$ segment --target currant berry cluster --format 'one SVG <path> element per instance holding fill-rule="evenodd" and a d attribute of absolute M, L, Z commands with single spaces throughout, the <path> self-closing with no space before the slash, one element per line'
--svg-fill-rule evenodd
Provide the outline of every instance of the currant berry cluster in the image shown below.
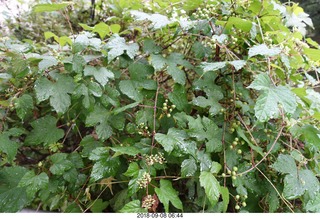
<path fill-rule="evenodd" d="M 164 158 L 162 153 L 158 153 L 158 154 L 148 156 L 148 155 L 145 156 L 146 164 L 150 166 L 151 166 L 156 163 L 162 164 L 165 163 L 165 158 Z"/>
<path fill-rule="evenodd" d="M 137 184 L 139 185 L 139 188 L 146 188 L 150 182 L 151 181 L 151 177 L 149 173 L 145 172 L 144 172 L 142 177 L 141 178 L 137 180 Z"/>
<path fill-rule="evenodd" d="M 240 210 L 241 206 L 244 207 L 248 206 L 247 205 L 246 201 L 244 201 L 248 198 L 247 195 L 242 196 L 238 195 L 237 195 L 234 197 L 237 203 L 236 202 L 235 208 L 236 210 Z"/>
<path fill-rule="evenodd" d="M 143 136 L 146 137 L 150 137 L 151 135 L 150 130 L 149 132 L 149 127 L 143 123 L 140 123 L 138 126 L 138 134 Z"/>
<path fill-rule="evenodd" d="M 176 105 L 168 105 L 168 100 L 167 98 L 163 104 L 162 111 L 166 114 L 167 118 L 170 118 L 171 117 L 171 113 L 176 107 Z"/>
<path fill-rule="evenodd" d="M 147 209 L 149 209 L 154 205 L 156 201 L 153 197 L 154 196 L 148 195 L 143 199 L 142 204 L 142 206 L 140 207 Z"/>

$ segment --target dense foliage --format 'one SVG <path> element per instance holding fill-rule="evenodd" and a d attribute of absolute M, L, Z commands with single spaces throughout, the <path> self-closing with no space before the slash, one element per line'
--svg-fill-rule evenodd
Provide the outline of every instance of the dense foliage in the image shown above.
<path fill-rule="evenodd" d="M 320 94 L 315 90 L 319 84 L 319 72 L 320 51 L 317 43 L 305 37 L 307 27 L 313 24 L 303 9 L 292 3 L 285 7 L 275 0 L 214 0 L 152 1 L 108 1 L 110 18 L 93 25 L 79 23 L 84 32 L 68 36 L 48 31 L 44 33 L 46 43 L 27 40 L 23 42 L 1 37 L 0 51 L 0 212 L 13 212 L 29 207 L 51 211 L 72 212 L 312 212 L 320 212 L 320 186 L 318 177 L 320 173 Z M 70 10 L 67 3 L 39 4 L 33 8 L 33 13 Z"/>

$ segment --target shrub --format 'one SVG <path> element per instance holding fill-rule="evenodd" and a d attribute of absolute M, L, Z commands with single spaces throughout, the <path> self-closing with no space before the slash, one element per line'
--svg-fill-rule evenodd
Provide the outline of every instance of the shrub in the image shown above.
<path fill-rule="evenodd" d="M 1 41 L 0 107 L 0 212 L 16 212 L 27 206 L 45 210 L 67 212 L 276 212 L 319 212 L 319 155 L 320 137 L 319 124 L 320 95 L 314 90 L 319 84 L 318 74 L 320 53 L 319 45 L 310 39 L 304 37 L 306 25 L 312 25 L 311 21 L 295 3 L 285 7 L 274 1 L 249 0 L 245 1 L 203 1 L 187 0 L 183 1 L 156 1 L 132 10 L 130 5 L 140 1 L 120 1 L 118 6 L 122 11 L 115 20 L 99 23 L 93 26 L 79 24 L 85 31 L 73 36 L 59 36 L 51 32 L 45 32 L 45 40 L 54 39 L 52 45 L 28 41 L 23 43 L 5 38 Z M 37 5 L 45 10 L 57 10 L 67 5 Z"/>

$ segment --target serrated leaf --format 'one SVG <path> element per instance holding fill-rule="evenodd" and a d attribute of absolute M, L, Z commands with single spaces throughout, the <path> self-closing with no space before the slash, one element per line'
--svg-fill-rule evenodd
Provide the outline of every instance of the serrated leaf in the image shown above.
<path fill-rule="evenodd" d="M 55 3 L 53 4 L 38 4 L 36 5 L 32 8 L 33 12 L 38 13 L 45 12 L 49 12 L 56 11 L 64 9 L 71 4 L 73 3 Z"/>
<path fill-rule="evenodd" d="M 281 86 L 273 86 L 267 74 L 259 74 L 252 83 L 249 87 L 254 89 L 263 91 L 258 98 L 255 107 L 254 106 L 255 112 L 255 116 L 261 121 L 265 121 L 272 118 L 276 118 L 280 116 L 279 104 L 283 109 L 285 113 L 293 114 L 295 112 L 297 105 L 296 99 L 294 95 L 287 87 Z"/>
<path fill-rule="evenodd" d="M 114 34 L 110 39 L 110 41 L 106 44 L 106 48 L 109 49 L 108 54 L 108 61 L 109 63 L 115 58 L 125 53 L 132 59 L 133 59 L 139 49 L 139 47 L 137 43 L 128 44 L 125 42 L 125 38 L 123 38 L 116 34 Z"/>
<path fill-rule="evenodd" d="M 94 164 L 90 177 L 95 181 L 97 181 L 103 178 L 107 178 L 112 176 L 116 176 L 119 168 L 121 164 L 119 157 L 112 158 L 108 156 L 104 156 Z"/>
<path fill-rule="evenodd" d="M 205 189 L 205 193 L 208 199 L 213 206 L 217 203 L 220 195 L 220 187 L 219 183 L 214 176 L 210 172 L 202 171 L 199 176 L 200 184 Z"/>
<path fill-rule="evenodd" d="M 77 73 L 81 74 L 83 70 L 85 63 L 86 63 L 84 58 L 82 58 L 84 57 L 78 54 L 75 54 L 72 59 L 72 70 Z M 76 43 L 73 45 L 76 46 Z M 83 47 L 82 49 L 84 49 Z"/>
<path fill-rule="evenodd" d="M 155 138 L 164 148 L 164 150 L 170 153 L 176 147 L 180 147 L 178 146 L 184 144 L 184 139 L 187 138 L 187 135 L 184 131 L 173 128 L 168 129 L 168 133 L 166 135 L 161 133 L 156 133 Z"/>
<path fill-rule="evenodd" d="M 105 86 L 108 82 L 109 80 L 114 78 L 114 76 L 113 72 L 104 67 L 97 67 L 89 66 L 85 66 L 84 70 L 84 74 L 85 76 L 89 76 L 93 75 L 96 80 L 97 81 L 103 86 Z"/>
<path fill-rule="evenodd" d="M 306 211 L 311 212 L 315 212 L 320 213 L 320 194 L 319 192 L 316 196 L 316 198 L 312 199 L 310 199 L 307 203 L 305 207 Z"/>
<path fill-rule="evenodd" d="M 290 200 L 292 200 L 304 194 L 305 189 L 303 187 L 302 183 L 297 177 L 297 175 L 286 175 L 284 179 L 284 186 L 283 193 L 284 197 Z"/>
<path fill-rule="evenodd" d="M 187 159 L 186 159 L 182 162 L 181 167 L 181 176 L 183 177 L 194 176 L 194 175 L 197 170 L 197 165 L 195 159 L 191 158 Z"/>
<path fill-rule="evenodd" d="M 220 192 L 222 197 L 223 207 L 223 212 L 226 212 L 229 204 L 229 191 L 227 187 L 224 187 L 220 186 Z"/>
<path fill-rule="evenodd" d="M 91 81 L 88 83 L 88 87 L 87 88 L 89 93 L 96 97 L 101 97 L 103 93 L 103 91 L 100 85 L 97 83 L 93 81 Z"/>
<path fill-rule="evenodd" d="M 18 149 L 20 146 L 20 144 L 16 142 L 9 139 L 9 135 L 5 134 L 6 133 L 1 133 L 0 136 L 0 151 L 1 153 L 5 153 L 7 156 L 8 161 L 11 162 L 13 161 L 17 153 Z"/>
<path fill-rule="evenodd" d="M 219 173 L 222 167 L 220 163 L 213 161 L 210 169 L 210 172 L 214 174 Z"/>
<path fill-rule="evenodd" d="M 185 72 L 182 70 L 176 67 L 177 66 L 170 65 L 169 67 L 168 65 L 167 72 L 170 76 L 171 75 L 174 81 L 179 84 L 184 85 L 186 80 Z"/>
<path fill-rule="evenodd" d="M 226 62 L 215 62 L 213 63 L 203 62 L 202 61 L 201 66 L 204 72 L 213 71 L 215 71 L 225 67 L 226 66 Z"/>
<path fill-rule="evenodd" d="M 297 173 L 297 169 L 296 164 L 292 156 L 288 155 L 280 154 L 277 159 L 276 161 L 272 166 L 275 170 L 281 173 L 286 174 L 296 175 Z"/>
<path fill-rule="evenodd" d="M 52 115 L 48 115 L 46 116 L 38 119 L 32 122 L 31 125 L 34 128 L 26 138 L 25 140 L 25 144 L 33 146 L 35 146 L 43 143 L 45 146 L 49 146 L 50 144 L 55 143 L 59 140 L 64 136 L 64 132 L 63 130 L 56 127 L 57 119 L 51 116 Z"/>
<path fill-rule="evenodd" d="M 98 33 L 101 39 L 102 39 L 106 38 L 104 37 L 110 34 L 110 29 L 109 25 L 105 24 L 107 23 L 101 22 L 97 24 L 93 27 L 92 31 Z"/>
<path fill-rule="evenodd" d="M 141 204 L 139 200 L 134 200 L 128 203 L 124 206 L 123 207 L 121 210 L 118 211 L 121 213 L 146 213 L 148 212 L 147 209 L 143 208 L 141 208 Z"/>
<path fill-rule="evenodd" d="M 139 173 L 140 167 L 139 169 L 139 165 L 135 162 L 131 163 L 130 163 L 128 168 L 126 172 L 122 175 L 128 176 L 135 177 L 137 178 Z"/>
<path fill-rule="evenodd" d="M 39 65 L 39 70 L 41 71 L 46 69 L 52 66 L 54 66 L 58 64 L 58 62 L 56 58 L 52 56 L 45 56 L 41 57 L 44 58 L 39 62 L 38 67 Z"/>
<path fill-rule="evenodd" d="M 34 107 L 33 104 L 33 99 L 30 95 L 26 94 L 23 95 L 17 99 L 16 100 L 14 105 L 17 112 L 18 117 L 22 120 L 24 119 L 27 114 L 31 112 Z"/>
<path fill-rule="evenodd" d="M 108 121 L 103 121 L 105 122 L 102 122 L 96 126 L 96 131 L 99 139 L 104 140 L 108 139 L 110 136 L 111 138 L 111 136 L 113 132 L 112 131 L 112 127 L 106 122 Z"/>
<path fill-rule="evenodd" d="M 113 111 L 114 114 L 116 115 L 122 112 L 127 110 L 128 109 L 134 108 L 135 107 L 139 105 L 139 102 L 133 102 L 135 103 L 128 104 L 122 107 L 118 108 Z"/>
<path fill-rule="evenodd" d="M 49 182 L 49 178 L 46 173 L 43 172 L 38 175 L 34 175 L 36 174 L 32 171 L 29 171 L 23 176 L 18 185 L 18 187 L 26 187 L 26 191 L 29 198 L 33 198 L 35 196 L 36 192 L 47 187 Z"/>
<path fill-rule="evenodd" d="M 205 58 L 203 57 L 208 57 L 211 53 L 212 55 L 212 49 L 209 47 L 205 47 L 201 42 L 197 41 L 193 44 L 193 45 L 191 49 L 194 53 L 196 57 L 196 58 L 201 59 Z"/>
<path fill-rule="evenodd" d="M 114 156 L 112 157 L 118 156 L 124 154 L 131 155 L 129 156 L 134 156 L 142 152 L 138 149 L 132 146 L 123 146 L 121 147 L 111 147 L 110 149 L 116 152 Z"/>
<path fill-rule="evenodd" d="M 0 212 L 6 213 L 4 212 L 10 212 L 12 213 L 17 212 L 21 210 L 29 203 L 29 199 L 27 197 L 26 188 L 15 188 L 8 190 L 0 194 Z"/>
<path fill-rule="evenodd" d="M 188 103 L 186 91 L 184 86 L 177 84 L 176 85 L 175 83 L 173 92 L 169 93 L 168 97 L 171 102 L 176 105 L 176 108 L 181 111 L 188 111 L 190 107 Z"/>
<path fill-rule="evenodd" d="M 67 159 L 68 154 L 64 153 L 57 153 L 50 156 L 50 160 L 52 161 L 52 165 L 49 170 L 50 170 L 51 173 L 55 175 L 62 175 L 67 171 L 71 169 L 74 165 L 71 161 Z"/>
<path fill-rule="evenodd" d="M 94 200 L 94 201 L 91 207 L 90 208 L 91 212 L 94 213 L 99 213 L 103 212 L 104 208 L 105 210 L 109 204 L 109 202 L 107 201 L 103 201 L 103 199 L 98 199 Z"/>
<path fill-rule="evenodd" d="M 178 192 L 172 187 L 172 183 L 170 181 L 161 179 L 160 182 L 160 188 L 155 188 L 155 191 L 160 201 L 164 206 L 166 212 L 169 212 L 169 202 L 171 202 L 174 207 L 178 209 L 183 210 L 183 206 L 181 201 L 178 196 Z"/>
<path fill-rule="evenodd" d="M 161 51 L 161 47 L 155 44 L 157 43 L 153 42 L 155 41 L 151 39 L 145 39 L 143 43 L 143 51 L 146 53 L 152 54 L 153 53 L 157 54 L 158 53 Z"/>
<path fill-rule="evenodd" d="M 68 76 L 60 75 L 52 75 L 52 77 L 55 77 L 56 81 L 55 83 L 50 81 L 46 78 L 42 77 L 36 81 L 35 85 L 35 89 L 36 95 L 38 102 L 41 102 L 50 98 L 50 105 L 54 108 L 56 112 L 60 113 L 64 113 L 69 107 L 71 104 L 71 99 L 69 95 L 70 94 L 74 91 L 75 85 L 72 78 Z"/>
<path fill-rule="evenodd" d="M 134 81 L 130 80 L 123 80 L 119 82 L 119 87 L 121 91 L 121 92 L 128 96 L 130 98 L 136 101 L 140 102 L 143 98 L 143 96 L 136 87 Z"/>
<path fill-rule="evenodd" d="M 268 56 L 270 57 L 273 56 L 280 54 L 281 50 L 280 48 L 276 47 L 271 48 L 269 49 L 266 44 L 258 44 L 260 45 L 256 45 L 250 48 L 248 53 L 249 57 L 249 58 L 257 55 Z"/>
<path fill-rule="evenodd" d="M 205 151 L 197 151 L 197 159 L 200 164 L 200 171 L 210 171 L 211 165 L 212 167 L 212 162 L 211 158 L 209 154 L 204 152 Z"/>
<path fill-rule="evenodd" d="M 234 60 L 236 61 L 231 61 L 227 63 L 230 64 L 234 67 L 236 71 L 238 71 L 244 67 L 246 63 L 246 61 L 244 60 Z"/>
<path fill-rule="evenodd" d="M 160 14 L 152 14 L 150 15 L 146 13 L 139 11 L 133 10 L 129 12 L 136 18 L 136 19 L 141 21 L 144 20 L 148 20 L 152 22 L 152 25 L 154 29 L 159 29 L 166 26 L 171 23 L 173 22 L 169 20 L 168 17 Z"/>

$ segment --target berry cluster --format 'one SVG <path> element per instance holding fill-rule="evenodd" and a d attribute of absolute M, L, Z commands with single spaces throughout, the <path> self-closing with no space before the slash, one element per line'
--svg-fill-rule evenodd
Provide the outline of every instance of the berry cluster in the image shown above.
<path fill-rule="evenodd" d="M 242 196 L 238 195 L 237 196 L 236 194 L 235 199 L 237 203 L 235 206 L 236 211 L 237 210 L 240 210 L 241 207 L 239 206 L 246 207 L 247 205 L 248 204 L 244 201 L 248 198 L 247 195 Z"/>
<path fill-rule="evenodd" d="M 200 7 L 197 11 L 192 14 L 192 16 L 196 19 L 207 19 L 207 20 L 211 18 L 215 13 L 216 9 L 216 6 L 212 4 L 207 4 L 209 5 L 205 5 L 207 6 L 203 8 Z"/>
<path fill-rule="evenodd" d="M 144 124 L 145 123 L 140 123 L 138 126 L 138 134 L 143 136 L 146 137 L 150 137 L 151 135 L 150 130 L 149 132 L 149 127 Z"/>
<path fill-rule="evenodd" d="M 168 103 L 168 99 L 166 99 L 164 103 L 163 102 L 163 106 L 162 109 L 164 113 L 165 113 L 168 118 L 172 117 L 171 116 L 171 112 L 177 107 L 174 105 L 169 106 Z"/>
<path fill-rule="evenodd" d="M 165 163 L 165 158 L 164 158 L 162 153 L 158 153 L 158 154 L 148 156 L 147 154 L 145 157 L 145 158 L 147 165 L 151 166 L 156 163 L 162 164 Z"/>
<path fill-rule="evenodd" d="M 151 181 L 151 177 L 149 173 L 145 172 L 144 172 L 142 177 L 138 180 L 137 181 L 138 186 L 139 184 L 139 188 L 146 188 L 150 182 Z"/>
<path fill-rule="evenodd" d="M 153 197 L 154 196 L 148 195 L 143 199 L 142 204 L 142 208 L 149 209 L 154 205 L 156 201 Z"/>

